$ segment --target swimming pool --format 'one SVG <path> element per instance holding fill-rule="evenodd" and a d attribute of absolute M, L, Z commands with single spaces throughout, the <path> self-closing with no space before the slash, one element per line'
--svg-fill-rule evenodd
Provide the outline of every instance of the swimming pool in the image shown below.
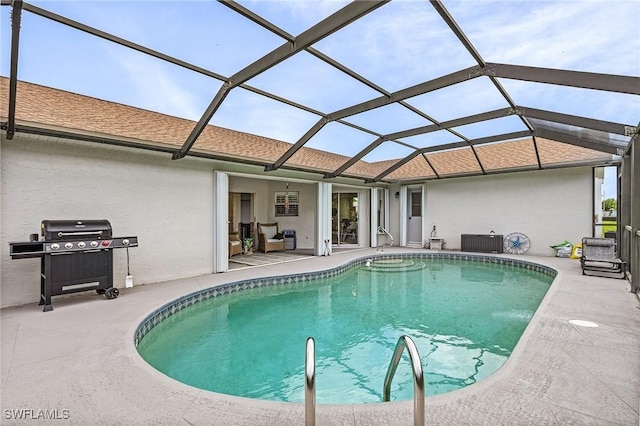
<path fill-rule="evenodd" d="M 493 373 L 508 357 L 553 279 L 555 272 L 548 268 L 526 262 L 487 256 L 425 253 L 421 255 L 375 257 L 369 267 L 366 259 L 359 259 L 343 267 L 319 273 L 267 278 L 230 284 L 188 295 L 161 308 L 148 316 L 138 329 L 135 337 L 139 353 L 154 367 L 171 377 L 194 386 L 228 394 L 283 401 L 302 401 L 304 397 L 304 348 L 306 337 L 312 336 L 316 339 L 317 403 L 381 402 L 382 382 L 397 339 L 402 333 L 411 336 L 418 347 L 424 365 L 427 395 L 451 391 L 471 384 Z M 413 390 L 409 362 L 402 362 L 392 388 L 392 399 L 411 399 Z"/>

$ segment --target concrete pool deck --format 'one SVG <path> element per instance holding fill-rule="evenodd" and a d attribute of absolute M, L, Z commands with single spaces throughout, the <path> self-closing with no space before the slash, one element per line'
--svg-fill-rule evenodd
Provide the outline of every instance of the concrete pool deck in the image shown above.
<path fill-rule="evenodd" d="M 79 294 L 53 300 L 54 311 L 44 313 L 36 303 L 1 310 L 1 391 L 2 424 L 153 425 L 304 425 L 304 404 L 271 402 L 228 396 L 193 388 L 170 379 L 146 364 L 138 355 L 133 343 L 133 335 L 139 323 L 154 309 L 185 294 L 216 285 L 249 278 L 321 270 L 341 265 L 354 258 L 375 254 L 373 248 L 276 264 L 123 289 L 117 299 L 109 301 L 95 294 Z M 624 280 L 582 276 L 578 260 L 518 255 L 518 258 L 555 268 L 558 275 L 510 358 L 494 375 L 462 390 L 426 398 L 426 424 L 441 425 L 487 424 L 494 425 L 638 425 L 640 404 L 640 310 L 637 296 L 629 292 L 629 283 Z M 413 400 L 380 404 L 338 405 L 317 405 L 317 425 L 413 425 Z M 592 328 L 571 324 L 570 320 L 591 321 L 600 326 Z M 393 248 L 384 250 L 386 254 L 421 251 Z"/>

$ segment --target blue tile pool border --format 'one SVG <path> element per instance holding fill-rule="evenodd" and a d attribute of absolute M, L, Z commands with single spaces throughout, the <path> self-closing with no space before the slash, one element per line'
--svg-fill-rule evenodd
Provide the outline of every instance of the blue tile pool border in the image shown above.
<path fill-rule="evenodd" d="M 254 278 L 222 284 L 193 292 L 168 302 L 152 312 L 143 319 L 134 334 L 134 343 L 136 347 L 142 339 L 154 328 L 159 324 L 176 313 L 197 303 L 213 298 L 252 289 L 270 286 L 289 285 L 299 286 L 312 285 L 315 280 L 332 277 L 343 274 L 352 268 L 366 263 L 371 260 L 407 259 L 414 260 L 432 260 L 436 259 L 457 260 L 480 263 L 486 263 L 516 267 L 540 273 L 555 278 L 558 272 L 552 268 L 532 262 L 511 258 L 459 253 L 427 252 L 425 253 L 407 253 L 367 255 L 350 261 L 338 267 L 322 271 Z"/>

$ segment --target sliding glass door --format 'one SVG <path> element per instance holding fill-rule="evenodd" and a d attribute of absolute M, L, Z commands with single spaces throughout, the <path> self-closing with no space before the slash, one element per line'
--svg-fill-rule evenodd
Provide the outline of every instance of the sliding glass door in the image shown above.
<path fill-rule="evenodd" d="M 332 194 L 332 243 L 335 245 L 358 245 L 359 238 L 358 231 L 358 192 L 337 192 Z"/>

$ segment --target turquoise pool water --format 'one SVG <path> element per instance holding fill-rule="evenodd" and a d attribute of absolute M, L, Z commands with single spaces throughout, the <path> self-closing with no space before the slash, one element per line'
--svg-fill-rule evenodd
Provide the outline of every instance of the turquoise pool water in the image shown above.
<path fill-rule="evenodd" d="M 448 392 L 475 383 L 496 371 L 507 359 L 553 280 L 550 275 L 513 266 L 451 259 L 406 259 L 375 261 L 370 266 L 360 265 L 334 277 L 296 284 L 263 287 L 215 297 L 195 304 L 172 315 L 152 328 L 138 344 L 138 351 L 147 362 L 168 376 L 196 387 L 226 394 L 280 401 L 304 402 L 304 364 L 306 338 L 312 335 L 316 343 L 317 403 L 360 403 L 381 401 L 384 377 L 397 340 L 403 334 L 409 335 L 417 345 L 425 373 L 426 395 Z M 411 399 L 413 394 L 412 374 L 407 357 L 398 368 L 391 391 L 392 400 Z"/>

